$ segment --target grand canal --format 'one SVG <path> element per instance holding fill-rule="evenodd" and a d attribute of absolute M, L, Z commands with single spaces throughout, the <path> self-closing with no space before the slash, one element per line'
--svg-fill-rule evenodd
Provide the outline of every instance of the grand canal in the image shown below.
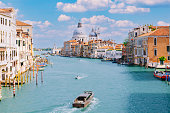
<path fill-rule="evenodd" d="M 50 61 L 54 63 L 53 66 L 48 66 L 43 73 L 44 77 L 44 83 L 41 83 L 41 77 L 39 72 L 38 81 L 38 85 L 35 84 L 35 79 L 28 83 L 17 89 L 15 98 L 12 97 L 12 89 L 7 88 L 3 88 L 2 91 L 3 100 L 0 103 L 0 112 L 5 113 L 15 112 L 19 113 L 24 112 L 47 113 L 78 113 L 82 112 L 87 113 L 87 112 L 92 113 L 140 113 L 166 113 L 170 112 L 170 87 L 164 82 L 157 79 L 153 77 L 153 69 L 147 69 L 147 70 L 142 67 L 134 66 L 127 66 L 119 65 L 107 62 L 102 62 L 97 59 L 73 58 L 62 57 L 56 56 L 49 56 Z M 74 99 L 85 90 L 91 90 L 95 93 L 95 97 L 89 107 L 82 109 L 72 108 L 71 105 Z M 73 79 L 78 75 L 82 77 L 82 78 L 78 80 Z"/>

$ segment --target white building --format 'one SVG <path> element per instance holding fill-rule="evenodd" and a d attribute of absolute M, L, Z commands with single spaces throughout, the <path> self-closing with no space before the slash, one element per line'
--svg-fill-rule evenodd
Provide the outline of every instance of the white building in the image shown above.
<path fill-rule="evenodd" d="M 17 20 L 16 22 L 17 28 L 17 40 L 16 42 L 19 55 L 19 69 L 21 69 L 17 71 L 24 72 L 30 68 L 33 64 L 33 49 L 32 45 L 33 45 L 32 35 L 33 37 L 32 32 L 32 25 L 22 22 Z"/>
<path fill-rule="evenodd" d="M 87 42 L 88 40 L 87 34 L 86 36 L 83 26 L 82 28 L 82 23 L 79 22 L 77 28 L 74 30 L 72 40 L 82 41 L 83 42 Z"/>
<path fill-rule="evenodd" d="M 51 49 L 51 54 L 60 55 L 61 49 L 62 48 L 57 48 L 55 43 L 54 46 L 52 50 Z"/>
<path fill-rule="evenodd" d="M 89 35 L 89 40 L 98 40 L 99 38 L 99 33 L 95 30 L 93 28 Z"/>
<path fill-rule="evenodd" d="M 7 8 L 5 9 L 0 9 L 0 80 L 4 80 L 10 76 L 12 79 L 15 76 L 17 68 L 18 56 L 16 41 L 16 13 L 14 9 L 12 8 Z"/>

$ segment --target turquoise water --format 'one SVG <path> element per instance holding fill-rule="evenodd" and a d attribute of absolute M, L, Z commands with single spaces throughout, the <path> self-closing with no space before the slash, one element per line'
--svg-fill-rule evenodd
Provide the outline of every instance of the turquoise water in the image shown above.
<path fill-rule="evenodd" d="M 153 77 L 153 69 L 149 69 L 147 70 L 142 67 L 134 66 L 127 66 L 119 65 L 107 62 L 102 62 L 97 59 L 73 58 L 62 57 L 54 56 L 50 56 L 49 59 L 54 63 L 53 66 L 48 66 L 43 73 L 44 77 L 44 83 L 41 83 L 41 77 L 39 72 L 38 81 L 38 86 L 36 86 L 35 79 L 31 79 L 33 80 L 27 84 L 23 85 L 20 89 L 16 91 L 16 96 L 14 99 L 12 96 L 12 89 L 7 88 L 3 88 L 2 91 L 3 100 L 0 103 L 0 112 L 5 113 L 15 112 L 19 113 L 23 112 L 46 113 L 82 113 L 129 113 L 166 113 L 170 112 L 170 87 L 164 82 L 157 79 Z M 72 108 L 71 106 L 74 99 L 85 90 L 92 90 L 95 94 L 94 100 L 92 102 L 87 108 L 83 109 Z M 78 75 L 82 77 L 82 78 L 78 80 L 73 79 Z"/>

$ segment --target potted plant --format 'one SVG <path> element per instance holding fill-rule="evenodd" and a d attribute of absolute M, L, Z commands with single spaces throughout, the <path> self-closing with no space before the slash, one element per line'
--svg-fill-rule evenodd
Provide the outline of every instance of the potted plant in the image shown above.
<path fill-rule="evenodd" d="M 159 58 L 160 62 L 160 65 L 163 65 L 165 60 L 167 59 L 163 56 Z"/>

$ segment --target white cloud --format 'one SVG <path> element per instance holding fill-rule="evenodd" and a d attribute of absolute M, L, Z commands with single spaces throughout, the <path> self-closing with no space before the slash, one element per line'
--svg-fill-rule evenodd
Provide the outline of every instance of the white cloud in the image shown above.
<path fill-rule="evenodd" d="M 61 14 L 58 18 L 58 21 L 67 21 L 71 19 L 71 17 L 66 15 Z"/>
<path fill-rule="evenodd" d="M 150 5 L 163 4 L 170 3 L 170 0 L 126 0 L 126 3 L 131 4 L 138 4 L 142 3 L 143 4 Z"/>
<path fill-rule="evenodd" d="M 132 22 L 127 20 L 118 20 L 120 21 L 116 21 L 115 25 L 118 27 L 134 27 L 136 25 Z"/>
<path fill-rule="evenodd" d="M 56 6 L 58 9 L 59 10 L 61 10 L 65 12 L 84 12 L 90 10 L 96 10 L 104 8 L 107 8 L 109 5 L 109 3 L 114 3 L 110 0 L 78 0 L 74 3 L 66 3 L 58 2 Z"/>
<path fill-rule="evenodd" d="M 7 5 L 1 1 L 0 2 L 0 8 L 4 8 L 8 6 Z"/>
<path fill-rule="evenodd" d="M 112 23 L 116 21 L 114 19 L 110 19 L 110 18 L 103 16 L 105 15 L 100 15 L 98 16 L 93 16 L 89 18 L 83 18 L 80 20 L 84 23 L 96 24 L 105 23 Z"/>
<path fill-rule="evenodd" d="M 108 11 L 111 13 L 130 13 L 143 12 L 150 12 L 150 8 L 138 8 L 135 6 L 127 6 L 124 8 L 120 7 L 122 8 L 112 8 Z"/>
<path fill-rule="evenodd" d="M 48 21 L 47 20 L 44 22 L 40 21 L 36 21 L 26 20 L 22 22 L 24 22 L 30 24 L 34 26 L 36 26 L 42 29 L 47 27 L 51 25 L 53 25 Z"/>
<path fill-rule="evenodd" d="M 157 24 L 159 26 L 169 26 L 170 24 L 163 21 L 158 21 Z"/>
<path fill-rule="evenodd" d="M 116 20 L 110 18 L 103 15 L 98 15 L 100 16 L 93 16 L 89 18 L 82 18 L 81 21 L 83 23 L 97 25 L 95 24 L 99 25 L 101 24 L 104 25 L 110 25 L 112 27 L 134 27 L 135 25 L 132 21 L 124 20 L 120 20 L 116 21 Z"/>
<path fill-rule="evenodd" d="M 47 27 L 51 25 L 52 25 L 49 21 L 45 21 L 45 22 L 39 25 L 36 25 L 42 29 Z"/>

